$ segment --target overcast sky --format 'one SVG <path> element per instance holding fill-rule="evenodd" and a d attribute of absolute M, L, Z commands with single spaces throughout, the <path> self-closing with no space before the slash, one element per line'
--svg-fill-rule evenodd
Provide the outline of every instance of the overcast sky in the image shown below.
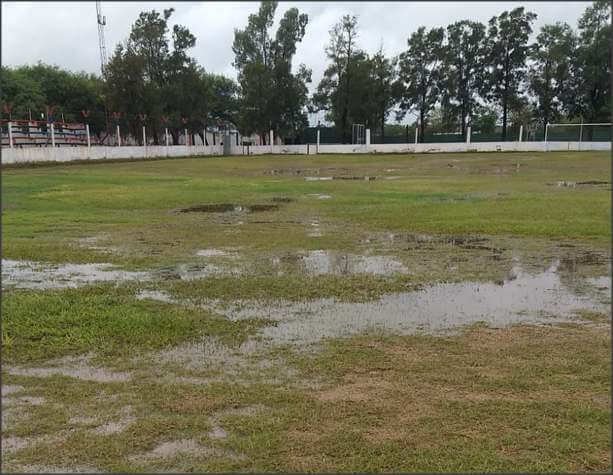
<path fill-rule="evenodd" d="M 295 6 L 310 17 L 305 36 L 296 53 L 294 64 L 304 63 L 313 70 L 312 90 L 321 78 L 326 65 L 324 49 L 329 39 L 329 31 L 344 13 L 358 16 L 359 46 L 368 52 L 375 52 L 382 44 L 386 54 L 395 55 L 405 49 L 407 37 L 421 25 L 428 27 L 445 26 L 455 21 L 469 19 L 486 23 L 492 16 L 522 5 L 539 15 L 534 25 L 535 32 L 544 24 L 565 20 L 575 29 L 580 15 L 591 2 L 279 2 L 276 15 L 275 27 L 286 9 Z M 70 69 L 98 73 L 100 69 L 95 2 L 3 2 L 1 24 L 2 64 L 13 66 L 41 61 Z M 187 26 L 197 39 L 196 45 L 190 53 L 209 71 L 237 77 L 232 64 L 233 59 L 232 46 L 234 28 L 244 28 L 248 15 L 257 11 L 260 2 L 101 2 L 102 10 L 107 22 L 105 31 L 107 52 L 110 56 L 117 43 L 125 40 L 140 11 L 154 9 L 161 11 L 172 6 L 175 10 L 170 22 Z"/>

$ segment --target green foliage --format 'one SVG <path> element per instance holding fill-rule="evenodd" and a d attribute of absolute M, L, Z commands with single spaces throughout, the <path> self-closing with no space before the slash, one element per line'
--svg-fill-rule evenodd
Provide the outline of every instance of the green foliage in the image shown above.
<path fill-rule="evenodd" d="M 235 55 L 234 65 L 237 69 L 240 86 L 240 111 L 239 120 L 241 128 L 245 134 L 258 133 L 265 142 L 269 129 L 274 129 L 277 135 L 293 141 L 302 134 L 307 125 L 306 108 L 308 100 L 308 90 L 306 84 L 311 81 L 311 71 L 301 64 L 296 73 L 292 73 L 292 59 L 296 52 L 296 44 L 302 41 L 308 21 L 308 15 L 299 13 L 297 8 L 291 8 L 284 13 L 274 38 L 270 32 L 277 6 L 277 1 L 263 1 L 257 14 L 250 14 L 245 30 L 236 30 L 232 49 Z"/>
<path fill-rule="evenodd" d="M 574 112 L 589 122 L 611 122 L 610 100 L 611 92 L 610 86 L 611 70 L 611 37 L 613 33 L 611 23 L 611 4 L 607 1 L 599 0 L 586 9 L 578 24 L 579 36 L 575 65 Z"/>
<path fill-rule="evenodd" d="M 129 38 L 125 44 L 118 45 L 106 68 L 106 86 L 111 110 L 123 113 L 122 127 L 136 137 L 141 138 L 140 127 L 145 124 L 152 130 L 154 141 L 159 144 L 162 127 L 168 127 L 174 143 L 178 143 L 179 131 L 185 129 L 201 132 L 207 127 L 236 121 L 237 109 L 236 99 L 237 87 L 233 81 L 222 76 L 206 73 L 186 51 L 195 46 L 196 39 L 186 27 L 174 25 L 171 33 L 168 22 L 174 10 L 169 8 L 161 14 L 155 11 L 142 12 L 134 24 Z"/>
<path fill-rule="evenodd" d="M 82 110 L 90 111 L 89 121 L 94 132 L 100 131 L 104 126 L 104 109 L 102 91 L 102 81 L 94 75 L 83 73 L 75 73 L 60 69 L 59 67 L 39 63 L 33 66 L 22 66 L 15 68 L 1 67 L 0 72 L 0 102 L 12 105 L 11 118 L 17 120 L 24 119 L 41 120 L 41 113 L 43 120 L 47 120 L 47 106 L 53 107 L 52 118 L 58 120 L 63 116 L 66 122 L 83 122 Z"/>
<path fill-rule="evenodd" d="M 196 45 L 196 37 L 183 25 L 168 26 L 175 9 L 143 11 L 137 18 L 126 41 L 117 45 L 107 66 L 105 78 L 83 73 L 75 73 L 45 64 L 0 69 L 0 102 L 12 107 L 11 119 L 46 118 L 47 105 L 55 108 L 51 118 L 82 122 L 81 110 L 91 111 L 88 120 L 92 132 L 100 134 L 109 125 L 105 109 L 123 114 L 118 122 L 124 132 L 141 139 L 141 126 L 145 124 L 158 144 L 163 128 L 168 127 L 175 144 L 185 128 L 202 136 L 205 128 L 239 128 L 243 134 L 260 134 L 265 144 L 271 127 L 286 143 L 304 142 L 308 123 L 306 111 L 326 111 L 326 120 L 334 123 L 337 137 L 346 144 L 351 138 L 353 123 L 365 124 L 375 136 L 385 137 L 387 117 L 394 111 L 397 121 L 411 114 L 421 130 L 422 139 L 428 131 L 461 132 L 463 141 L 468 125 L 475 131 L 494 131 L 500 115 L 502 139 L 516 136 L 520 125 L 531 130 L 552 122 L 610 122 L 610 71 L 611 3 L 599 0 L 587 7 L 575 30 L 566 22 L 544 25 L 531 45 L 529 40 L 536 15 L 520 7 L 493 17 L 487 25 L 465 19 L 431 31 L 421 27 L 408 35 L 407 50 L 396 57 L 386 57 L 381 46 L 372 56 L 358 46 L 358 18 L 345 14 L 330 31 L 330 40 L 325 50 L 329 63 L 314 94 L 309 98 L 310 69 L 303 64 L 292 65 L 298 45 L 304 37 L 309 18 L 296 8 L 289 8 L 280 19 L 276 32 L 272 32 L 278 2 L 264 0 L 256 13 L 250 15 L 245 28 L 235 30 L 232 48 L 239 81 L 205 71 L 188 52 Z"/>
<path fill-rule="evenodd" d="M 528 41 L 532 31 L 531 24 L 536 18 L 536 14 L 525 11 L 523 7 L 518 7 L 510 12 L 506 11 L 490 19 L 486 42 L 487 53 L 486 58 L 488 69 L 483 86 L 484 98 L 502 107 L 502 141 L 506 140 L 509 109 L 519 102 L 525 77 L 526 61 L 529 52 Z"/>
<path fill-rule="evenodd" d="M 569 110 L 574 100 L 572 96 L 572 61 L 569 59 L 575 57 L 576 47 L 576 37 L 569 24 L 559 23 L 543 26 L 530 53 L 531 64 L 529 76 L 531 90 L 536 97 L 539 116 L 543 125 L 560 119 L 563 112 Z"/>
<path fill-rule="evenodd" d="M 313 109 L 327 111 L 326 119 L 335 122 L 338 136 L 345 142 L 349 140 L 352 124 L 357 123 L 366 124 L 375 134 L 377 130 L 383 136 L 385 132 L 385 121 L 396 102 L 393 91 L 396 74 L 396 58 L 386 58 L 381 47 L 372 58 L 357 47 L 357 17 L 344 16 L 330 32 L 330 42 L 326 51 L 331 64 L 328 66 L 313 98 Z"/>
<path fill-rule="evenodd" d="M 416 111 L 419 117 L 420 138 L 423 139 L 426 125 L 430 113 L 440 97 L 442 84 L 444 51 L 443 42 L 446 31 L 442 28 L 435 28 L 427 31 L 424 26 L 420 28 L 408 38 L 408 48 L 406 52 L 401 53 L 399 63 L 399 82 L 400 112 L 399 117 L 403 117 L 408 111 Z"/>
<path fill-rule="evenodd" d="M 451 116 L 459 117 L 462 136 L 465 137 L 467 118 L 472 116 L 477 104 L 477 98 L 483 82 L 483 62 L 485 53 L 484 44 L 486 29 L 484 24 L 467 20 L 463 20 L 447 26 L 447 41 L 445 49 L 445 56 L 443 76 L 442 100 L 444 108 L 450 111 Z"/>

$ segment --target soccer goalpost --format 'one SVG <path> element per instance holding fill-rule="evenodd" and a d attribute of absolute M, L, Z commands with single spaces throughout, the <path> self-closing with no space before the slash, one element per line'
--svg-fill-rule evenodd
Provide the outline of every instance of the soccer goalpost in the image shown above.
<path fill-rule="evenodd" d="M 586 137 L 590 137 L 588 141 L 599 141 L 608 142 L 612 140 L 611 131 L 612 123 L 583 123 L 565 124 L 546 124 L 545 131 L 544 142 L 547 143 L 551 138 L 550 129 L 557 128 L 575 128 L 576 133 L 578 133 L 578 142 L 584 142 Z M 596 135 L 598 140 L 594 140 Z M 568 141 L 575 141 L 573 140 L 567 140 Z"/>
<path fill-rule="evenodd" d="M 365 138 L 365 125 L 363 124 L 355 124 L 355 122 L 352 126 L 352 144 L 364 144 L 366 143 Z"/>

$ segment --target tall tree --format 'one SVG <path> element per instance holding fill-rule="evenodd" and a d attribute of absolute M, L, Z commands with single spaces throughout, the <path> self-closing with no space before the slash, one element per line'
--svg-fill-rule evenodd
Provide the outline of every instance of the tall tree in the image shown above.
<path fill-rule="evenodd" d="M 429 115 L 435 104 L 439 101 L 442 82 L 443 46 L 445 32 L 444 28 L 435 28 L 427 31 L 425 27 L 421 27 L 408 38 L 408 50 L 400 54 L 399 61 L 399 82 L 397 88 L 400 101 L 398 118 L 402 118 L 409 112 L 415 112 L 419 115 L 420 140 L 423 140 Z"/>
<path fill-rule="evenodd" d="M 530 82 L 530 89 L 537 101 L 537 111 L 540 121 L 544 125 L 559 118 L 564 111 L 565 106 L 571 102 L 572 72 L 571 60 L 575 57 L 576 38 L 569 24 L 559 22 L 552 25 L 546 25 L 542 27 L 530 52 L 531 63 L 529 76 Z"/>
<path fill-rule="evenodd" d="M 170 8 L 160 13 L 154 10 L 141 13 L 133 25 L 128 40 L 117 47 L 107 66 L 107 92 L 110 106 L 113 110 L 123 112 L 130 119 L 127 123 L 131 134 L 141 140 L 140 127 L 146 123 L 153 132 L 155 143 L 159 142 L 158 135 L 162 117 L 168 116 L 172 119 L 170 130 L 173 137 L 173 142 L 177 144 L 179 131 L 186 125 L 191 128 L 202 125 L 203 121 L 203 110 L 201 97 L 198 92 L 201 73 L 194 60 L 187 55 L 187 50 L 195 45 L 196 39 L 186 27 L 174 25 L 171 36 L 167 23 L 175 9 Z M 190 120 L 187 125 L 181 121 L 185 116 Z"/>
<path fill-rule="evenodd" d="M 327 111 L 326 118 L 334 122 L 343 142 L 347 142 L 351 133 L 349 120 L 352 100 L 355 96 L 354 91 L 354 84 L 356 77 L 356 69 L 360 68 L 359 62 L 364 59 L 364 54 L 357 46 L 357 20 L 355 16 L 345 15 L 330 31 L 330 41 L 326 48 L 326 54 L 330 62 L 323 76 L 313 97 L 313 102 L 316 107 Z"/>
<path fill-rule="evenodd" d="M 235 30 L 233 48 L 235 58 L 234 65 L 238 71 L 240 90 L 241 109 L 240 120 L 243 131 L 248 134 L 254 132 L 260 134 L 264 142 L 271 128 L 275 129 L 278 135 L 293 136 L 304 126 L 306 119 L 307 94 L 306 83 L 310 81 L 310 71 L 304 65 L 300 65 L 297 75 L 292 72 L 292 59 L 296 52 L 297 44 L 302 41 L 308 21 L 308 16 L 299 12 L 295 7 L 285 12 L 275 36 L 270 36 L 278 1 L 263 1 L 256 15 L 251 13 L 245 30 Z"/>
<path fill-rule="evenodd" d="M 613 35 L 611 23 L 611 2 L 604 0 L 598 0 L 585 10 L 578 23 L 579 35 L 575 66 L 575 114 L 580 114 L 587 122 L 611 122 L 611 53 L 613 47 L 611 43 Z"/>
<path fill-rule="evenodd" d="M 396 61 L 385 57 L 381 47 L 376 54 L 370 59 L 371 71 L 371 84 L 369 87 L 372 91 L 376 120 L 376 122 L 371 125 L 375 126 L 377 122 L 380 127 L 382 144 L 384 142 L 385 136 L 385 123 L 391 109 L 396 103 L 393 93 L 393 86 L 396 79 Z"/>
<path fill-rule="evenodd" d="M 464 20 L 452 24 L 447 27 L 447 42 L 445 46 L 444 78 L 445 86 L 442 92 L 443 101 L 459 118 L 462 136 L 465 137 L 468 117 L 471 117 L 480 91 L 482 90 L 483 76 L 484 44 L 486 28 L 482 23 Z"/>
<path fill-rule="evenodd" d="M 506 140 L 509 109 L 513 103 L 517 102 L 526 79 L 526 59 L 529 51 L 528 46 L 529 36 L 532 32 L 531 24 L 536 18 L 536 14 L 525 11 L 523 7 L 518 7 L 509 12 L 505 11 L 501 15 L 490 18 L 487 36 L 487 61 L 488 69 L 484 86 L 484 94 L 486 98 L 500 106 L 502 110 L 502 141 Z"/>

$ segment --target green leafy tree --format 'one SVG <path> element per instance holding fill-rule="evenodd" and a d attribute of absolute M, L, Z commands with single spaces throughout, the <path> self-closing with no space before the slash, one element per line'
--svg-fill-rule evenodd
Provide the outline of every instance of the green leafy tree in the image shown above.
<path fill-rule="evenodd" d="M 313 97 L 313 104 L 315 108 L 326 111 L 326 119 L 334 123 L 338 133 L 341 137 L 342 142 L 346 143 L 351 135 L 350 111 L 358 100 L 356 92 L 356 83 L 360 78 L 358 71 L 363 68 L 364 54 L 357 46 L 357 20 L 355 16 L 345 15 L 330 31 L 330 41 L 325 50 L 330 63 L 326 69 Z"/>
<path fill-rule="evenodd" d="M 6 119 L 27 119 L 31 114 L 34 120 L 40 120 L 39 114 L 44 111 L 47 100 L 41 86 L 40 82 L 32 78 L 21 69 L 14 69 L 3 67 L 0 70 L 0 101 L 5 105 L 12 109 L 11 114 L 3 114 Z"/>
<path fill-rule="evenodd" d="M 468 119 L 472 116 L 474 107 L 478 99 L 479 93 L 482 89 L 483 77 L 484 45 L 486 28 L 483 24 L 467 20 L 463 20 L 452 24 L 447 27 L 447 42 L 444 49 L 445 58 L 443 68 L 443 76 L 444 86 L 442 90 L 442 100 L 446 109 L 452 114 L 459 118 L 461 134 L 465 137 Z"/>
<path fill-rule="evenodd" d="M 308 21 L 308 16 L 293 8 L 286 11 L 274 36 L 270 35 L 278 2 L 274 1 L 264 1 L 256 14 L 250 14 L 245 30 L 235 30 L 233 49 L 235 56 L 234 65 L 237 69 L 240 88 L 241 109 L 239 119 L 242 131 L 247 134 L 255 132 L 259 134 L 264 144 L 268 135 L 268 130 L 274 129 L 279 136 L 294 138 L 306 125 L 307 88 L 305 84 L 311 80 L 310 70 L 300 64 L 297 74 L 292 72 L 292 61 L 296 51 L 297 44 L 302 41 Z"/>
<path fill-rule="evenodd" d="M 558 120 L 572 101 L 571 95 L 573 77 L 572 60 L 575 56 L 576 44 L 576 38 L 569 24 L 559 22 L 552 25 L 546 25 L 542 27 L 530 52 L 531 65 L 529 74 L 530 88 L 537 101 L 536 108 L 540 121 L 544 125 L 552 121 Z"/>
<path fill-rule="evenodd" d="M 385 57 L 381 47 L 376 54 L 370 60 L 371 75 L 370 73 L 371 83 L 368 88 L 371 92 L 373 97 L 374 120 L 371 124 L 375 129 L 380 127 L 381 141 L 384 142 L 385 136 L 385 122 L 396 102 L 393 89 L 397 74 L 396 69 L 396 60 Z"/>
<path fill-rule="evenodd" d="M 611 116 L 611 39 L 613 35 L 611 24 L 611 2 L 601 0 L 595 2 L 585 10 L 578 23 L 579 36 L 575 59 L 575 84 L 573 89 L 574 97 L 567 99 L 570 101 L 569 108 L 575 115 L 580 115 L 588 122 L 611 122 Z"/>
<path fill-rule="evenodd" d="M 12 117 L 16 119 L 26 119 L 41 120 L 41 113 L 43 119 L 47 121 L 47 107 L 53 107 L 53 112 L 48 119 L 57 121 L 63 119 L 67 122 L 80 122 L 87 120 L 90 124 L 94 133 L 103 129 L 104 125 L 104 111 L 102 93 L 103 84 L 101 79 L 91 74 L 70 72 L 55 66 L 39 63 L 32 66 L 21 66 L 15 69 L 7 68 L 2 68 L 0 75 L 0 97 L 2 102 L 6 104 L 12 104 Z M 81 112 L 89 113 L 90 117 L 85 119 Z"/>
<path fill-rule="evenodd" d="M 185 26 L 175 25 L 169 38 L 168 22 L 174 10 L 169 8 L 161 14 L 154 10 L 140 13 L 132 27 L 130 35 L 125 44 L 118 45 L 106 68 L 106 77 L 107 95 L 111 109 L 124 113 L 126 118 L 124 125 L 130 133 L 140 141 L 142 137 L 140 130 L 142 125 L 148 125 L 153 134 L 155 142 L 159 144 L 159 134 L 163 117 L 170 117 L 169 129 L 173 137 L 173 142 L 177 143 L 180 130 L 186 127 L 192 129 L 203 124 L 204 105 L 199 92 L 201 84 L 201 74 L 194 60 L 187 55 L 187 50 L 195 45 L 196 39 Z M 183 124 L 182 118 L 188 118 L 188 124 Z"/>
<path fill-rule="evenodd" d="M 419 118 L 420 140 L 423 140 L 430 113 L 440 98 L 443 74 L 442 68 L 444 56 L 443 43 L 446 31 L 442 28 L 435 28 L 427 31 L 425 27 L 421 27 L 408 38 L 408 50 L 400 54 L 399 61 L 399 81 L 396 89 L 400 101 L 398 119 L 402 118 L 409 112 L 416 112 Z"/>
<path fill-rule="evenodd" d="M 502 110 L 502 141 L 506 140 L 509 109 L 513 103 L 517 102 L 523 91 L 523 87 L 526 80 L 526 59 L 529 52 L 528 42 L 529 36 L 532 32 L 531 24 L 536 18 L 536 14 L 525 11 L 523 7 L 518 7 L 509 12 L 505 11 L 498 16 L 493 16 L 489 22 L 486 43 L 486 62 L 488 69 L 483 86 L 483 91 L 486 99 L 498 105 Z"/>

